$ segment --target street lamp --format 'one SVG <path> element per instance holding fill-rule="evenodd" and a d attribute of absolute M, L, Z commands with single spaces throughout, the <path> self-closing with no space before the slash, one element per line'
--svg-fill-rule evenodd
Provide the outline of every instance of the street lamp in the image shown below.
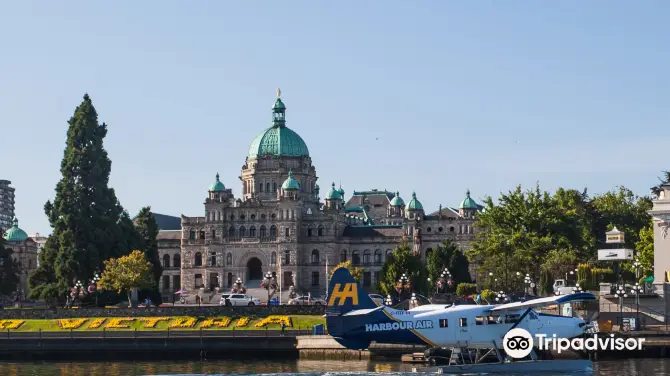
<path fill-rule="evenodd" d="M 439 289 L 441 289 L 451 284 L 452 276 L 450 271 L 446 268 L 442 271 L 442 272 L 436 284 L 437 291 L 439 292 Z"/>
<path fill-rule="evenodd" d="M 100 274 L 96 272 L 93 277 L 89 286 L 88 291 L 90 293 L 95 293 L 95 300 L 96 308 L 98 305 L 98 297 L 99 295 L 98 291 L 97 286 L 98 281 L 101 279 Z"/>
<path fill-rule="evenodd" d="M 400 300 L 405 290 L 406 289 L 410 287 L 410 280 L 406 275 L 404 272 L 401 277 L 400 277 L 396 286 L 396 289 L 398 292 Z"/>
<path fill-rule="evenodd" d="M 640 323 L 639 322 L 639 296 L 643 291 L 643 287 L 638 284 L 640 283 L 635 283 L 631 290 L 631 294 L 635 295 L 636 305 L 636 321 L 639 328 Z"/>
<path fill-rule="evenodd" d="M 526 295 L 528 291 L 528 289 L 534 287 L 534 285 L 529 274 L 525 274 L 527 275 L 524 278 L 524 283 L 526 286 L 524 295 Z"/>
<path fill-rule="evenodd" d="M 391 296 L 392 295 L 387 295 L 385 303 L 388 306 L 392 306 L 393 302 Z"/>
<path fill-rule="evenodd" d="M 497 302 L 504 303 L 507 298 L 506 293 L 505 295 L 503 291 L 499 291 L 495 299 L 496 301 Z"/>
<path fill-rule="evenodd" d="M 573 293 L 575 294 L 578 293 L 582 293 L 584 291 L 582 287 L 578 284 L 580 283 L 576 283 L 576 285 L 573 289 Z"/>
<path fill-rule="evenodd" d="M 276 282 L 271 272 L 269 271 L 265 274 L 265 279 L 262 281 L 261 286 L 262 288 L 266 289 L 267 293 L 267 302 L 268 306 L 270 305 L 271 291 L 273 295 L 276 288 Z"/>
<path fill-rule="evenodd" d="M 627 298 L 628 296 L 626 292 L 625 287 L 624 285 L 618 285 L 615 294 L 615 298 L 619 298 L 620 318 L 620 330 L 623 330 L 623 308 L 624 298 Z"/>

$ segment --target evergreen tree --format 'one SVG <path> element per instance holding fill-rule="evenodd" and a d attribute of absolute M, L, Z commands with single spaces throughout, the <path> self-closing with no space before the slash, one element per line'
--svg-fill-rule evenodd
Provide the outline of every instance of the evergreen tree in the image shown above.
<path fill-rule="evenodd" d="M 454 283 L 451 288 L 446 290 L 453 292 L 459 283 L 471 283 L 472 281 L 469 271 L 469 263 L 466 256 L 462 252 L 457 244 L 449 240 L 446 240 L 427 256 L 426 265 L 427 278 L 431 278 L 432 292 L 435 288 L 435 284 L 443 272 L 446 267 L 451 274 Z"/>
<path fill-rule="evenodd" d="M 404 273 L 409 278 L 411 285 L 411 290 L 417 293 L 421 293 L 425 291 L 427 286 L 425 272 L 420 256 L 414 255 L 410 246 L 406 242 L 402 242 L 391 254 L 389 254 L 380 271 L 381 278 L 378 282 L 378 290 L 385 295 L 399 296 L 396 290 L 396 285 Z"/>
<path fill-rule="evenodd" d="M 5 246 L 5 242 L 0 231 L 0 294 L 5 295 L 9 295 L 16 291 L 19 283 L 18 268 L 18 264 L 12 257 L 13 252 L 12 249 Z"/>
<path fill-rule="evenodd" d="M 130 251 L 117 223 L 119 217 L 123 211 L 112 188 L 108 187 L 111 163 L 103 144 L 103 140 L 107 133 L 107 125 L 98 123 L 98 115 L 87 93 L 69 121 L 66 145 L 61 166 L 62 179 L 56 185 L 56 196 L 54 201 L 45 203 L 45 212 L 53 229 L 53 233 L 47 241 L 40 254 L 40 267 L 30 275 L 29 281 L 32 297 L 52 300 L 63 296 L 78 279 L 86 283 L 96 271 L 102 271 L 104 261 L 110 258 L 128 254 Z"/>
<path fill-rule="evenodd" d="M 159 232 L 159 228 L 149 206 L 142 208 L 135 219 L 135 227 L 139 236 L 143 242 L 141 249 L 143 249 L 146 258 L 152 265 L 152 271 L 154 280 L 157 286 L 163 271 L 159 256 L 158 249 L 157 236 Z"/>

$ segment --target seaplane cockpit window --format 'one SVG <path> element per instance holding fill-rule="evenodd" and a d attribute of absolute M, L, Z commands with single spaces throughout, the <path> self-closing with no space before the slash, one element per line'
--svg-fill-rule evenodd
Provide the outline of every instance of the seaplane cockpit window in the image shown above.
<path fill-rule="evenodd" d="M 519 314 L 515 314 L 511 315 L 506 315 L 504 321 L 506 323 L 510 323 L 514 324 L 515 323 L 519 320 L 520 316 Z"/>
<path fill-rule="evenodd" d="M 440 319 L 439 322 L 439 327 L 442 328 L 447 328 L 448 326 L 448 319 Z"/>
<path fill-rule="evenodd" d="M 489 325 L 494 324 L 498 324 L 499 322 L 500 317 L 498 316 L 488 316 L 488 323 Z"/>
<path fill-rule="evenodd" d="M 530 311 L 528 315 L 529 317 L 529 319 L 534 320 L 538 320 L 538 317 L 536 313 L 532 311 Z"/>
<path fill-rule="evenodd" d="M 475 319 L 475 324 L 478 325 L 485 325 L 486 323 L 485 318 L 482 316 L 476 316 Z"/>
<path fill-rule="evenodd" d="M 467 327 L 467 318 L 460 318 L 459 321 L 460 327 Z"/>

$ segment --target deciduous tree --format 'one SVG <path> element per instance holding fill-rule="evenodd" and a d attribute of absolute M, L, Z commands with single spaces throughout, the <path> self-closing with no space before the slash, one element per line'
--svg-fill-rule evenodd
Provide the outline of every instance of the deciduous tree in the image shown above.
<path fill-rule="evenodd" d="M 105 266 L 104 270 L 98 283 L 99 290 L 108 290 L 120 292 L 127 291 L 129 304 L 132 305 L 131 294 L 132 290 L 153 287 L 152 265 L 146 258 L 143 252 L 139 250 L 135 250 L 130 254 L 117 259 L 113 258 L 104 262 Z"/>
<path fill-rule="evenodd" d="M 426 277 L 431 279 L 431 291 L 435 288 L 435 284 L 439 279 L 445 268 L 451 273 L 454 284 L 446 291 L 454 291 L 458 284 L 463 283 L 470 283 L 472 280 L 469 271 L 469 263 L 467 258 L 460 249 L 457 244 L 449 240 L 446 240 L 427 255 L 426 266 Z"/>
<path fill-rule="evenodd" d="M 387 257 L 380 271 L 381 278 L 378 282 L 378 291 L 382 292 L 383 294 L 397 296 L 396 285 L 404 273 L 407 276 L 411 284 L 411 288 L 414 292 L 421 293 L 425 291 L 427 287 L 425 269 L 419 255 L 414 255 L 411 248 L 408 243 L 403 242 L 391 253 Z"/>
<path fill-rule="evenodd" d="M 353 266 L 351 261 L 347 259 L 347 261 L 342 262 L 335 266 L 330 272 L 330 274 L 331 278 L 333 274 L 337 269 L 342 268 L 347 268 L 354 279 L 360 282 L 362 281 L 363 273 L 363 269 L 359 267 Z"/>
<path fill-rule="evenodd" d="M 654 255 L 654 237 L 653 220 L 649 220 L 648 225 L 642 228 L 639 233 L 639 239 L 635 246 L 638 260 L 642 266 L 642 277 L 653 275 Z"/>

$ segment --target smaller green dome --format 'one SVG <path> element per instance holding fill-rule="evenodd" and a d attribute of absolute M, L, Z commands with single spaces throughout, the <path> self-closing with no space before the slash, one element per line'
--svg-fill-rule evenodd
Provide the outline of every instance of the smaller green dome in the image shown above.
<path fill-rule="evenodd" d="M 288 178 L 286 179 L 282 185 L 282 189 L 285 190 L 298 190 L 300 189 L 300 185 L 298 181 L 294 179 L 292 174 L 292 170 L 289 170 L 288 174 Z"/>
<path fill-rule="evenodd" d="M 286 108 L 284 104 L 279 97 L 278 97 L 275 102 L 272 109 L 275 110 L 286 110 Z"/>
<path fill-rule="evenodd" d="M 3 237 L 6 241 L 11 242 L 22 242 L 28 239 L 27 233 L 18 227 L 18 220 L 15 216 L 12 223 L 13 223 L 11 228 L 6 231 Z"/>
<path fill-rule="evenodd" d="M 344 198 L 345 192 L 342 188 L 341 185 L 338 191 L 340 194 L 342 198 Z"/>
<path fill-rule="evenodd" d="M 391 206 L 395 206 L 398 207 L 406 205 L 405 204 L 401 197 L 400 199 L 399 192 L 397 191 L 396 190 L 395 195 L 391 201 Z"/>
<path fill-rule="evenodd" d="M 225 186 L 219 179 L 220 177 L 218 173 L 216 175 L 216 181 L 210 186 L 209 191 L 213 191 L 211 192 L 218 191 L 224 191 L 226 190 Z"/>
<path fill-rule="evenodd" d="M 466 198 L 462 201 L 461 202 L 459 206 L 459 209 L 478 209 L 478 206 L 475 201 L 471 198 L 469 188 L 466 193 Z"/>
<path fill-rule="evenodd" d="M 407 206 L 407 209 L 410 210 L 423 210 L 423 207 L 416 197 L 416 193 L 414 191 L 412 194 L 412 198 Z"/>
<path fill-rule="evenodd" d="M 341 195 L 339 190 L 335 188 L 335 184 L 333 181 L 331 188 L 326 197 L 326 199 L 333 200 L 340 200 L 342 199 L 342 195 Z"/>

